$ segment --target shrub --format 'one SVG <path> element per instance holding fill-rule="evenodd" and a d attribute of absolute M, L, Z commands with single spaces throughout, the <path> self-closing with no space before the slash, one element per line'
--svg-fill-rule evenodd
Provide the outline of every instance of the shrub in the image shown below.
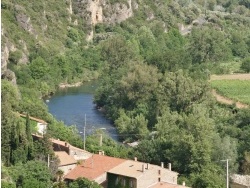
<path fill-rule="evenodd" d="M 245 58 L 242 63 L 241 68 L 242 70 L 248 73 L 250 72 L 250 57 L 246 58 Z"/>

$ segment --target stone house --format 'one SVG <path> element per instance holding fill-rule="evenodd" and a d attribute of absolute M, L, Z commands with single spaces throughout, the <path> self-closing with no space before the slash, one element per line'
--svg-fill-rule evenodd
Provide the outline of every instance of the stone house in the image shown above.
<path fill-rule="evenodd" d="M 104 187 L 106 187 L 107 176 L 107 172 L 111 169 L 122 163 L 127 160 L 123 159 L 106 156 L 101 152 L 98 154 L 94 154 L 89 158 L 83 161 L 72 170 L 64 177 L 66 182 L 70 182 L 75 180 L 80 177 L 83 177 L 96 182 Z"/>
<path fill-rule="evenodd" d="M 37 127 L 37 132 L 42 135 L 45 133 L 46 133 L 48 123 L 41 119 L 30 116 L 29 115 L 30 120 L 32 120 L 36 122 L 37 122 L 37 126 L 36 129 Z M 25 117 L 25 119 L 27 115 L 25 114 L 18 114 L 22 117 Z"/>
<path fill-rule="evenodd" d="M 60 139 L 51 139 L 51 140 L 53 144 L 53 150 L 56 151 L 65 151 L 68 155 L 72 156 L 75 160 L 84 160 L 91 157 L 93 154 L 85 150 L 78 148 L 74 146 L 73 146 L 67 142 L 59 140 Z"/>
<path fill-rule="evenodd" d="M 120 186 L 132 188 L 144 188 L 149 187 L 155 185 L 160 182 L 167 182 L 174 185 L 177 185 L 177 181 L 178 173 L 171 170 L 171 164 L 169 164 L 169 168 L 164 168 L 164 164 L 163 163 L 159 166 L 147 163 L 139 162 L 136 160 L 134 161 L 130 160 L 126 160 L 126 161 L 119 165 L 108 171 L 107 176 L 107 187 L 110 188 Z"/>
<path fill-rule="evenodd" d="M 96 182 L 105 188 L 125 187 L 130 188 L 184 188 L 184 186 L 177 185 L 177 179 L 178 173 L 171 170 L 171 164 L 169 164 L 168 168 L 164 168 L 164 164 L 162 162 L 160 166 L 154 165 L 137 161 L 137 159 L 133 160 L 129 160 L 117 158 L 113 157 L 105 156 L 103 152 L 99 152 L 99 154 L 94 154 L 89 158 L 83 161 L 67 174 L 64 177 L 66 182 L 70 182 L 75 180 L 80 177 L 83 177 Z"/>
<path fill-rule="evenodd" d="M 65 176 L 70 171 L 76 167 L 77 163 L 77 162 L 73 157 L 69 155 L 64 151 L 58 151 L 53 153 L 55 153 L 55 154 L 58 158 L 60 162 L 58 166 L 58 169 L 62 170 L 64 173 Z"/>
<path fill-rule="evenodd" d="M 50 140 L 52 143 L 54 153 L 55 152 L 63 151 L 67 153 L 68 155 L 72 157 L 76 160 L 84 160 L 91 157 L 93 154 L 85 150 L 78 148 L 74 146 L 73 146 L 67 142 L 63 141 L 62 141 L 58 139 L 51 138 Z M 32 134 L 33 139 L 35 140 L 42 139 L 43 137 L 43 136 L 36 134 Z"/>

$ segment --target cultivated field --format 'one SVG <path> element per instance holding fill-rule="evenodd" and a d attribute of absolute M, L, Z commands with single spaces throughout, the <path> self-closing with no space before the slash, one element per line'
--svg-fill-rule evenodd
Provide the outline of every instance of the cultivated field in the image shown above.
<path fill-rule="evenodd" d="M 212 75 L 210 80 L 212 88 L 213 87 L 214 88 L 213 93 L 216 98 L 218 101 L 223 103 L 230 104 L 236 103 L 236 106 L 240 108 L 246 107 L 250 105 L 250 74 L 234 74 L 232 75 Z"/>

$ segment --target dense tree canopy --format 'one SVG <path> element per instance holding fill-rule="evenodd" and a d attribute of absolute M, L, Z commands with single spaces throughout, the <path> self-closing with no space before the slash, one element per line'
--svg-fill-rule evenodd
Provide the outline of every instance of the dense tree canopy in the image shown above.
<path fill-rule="evenodd" d="M 71 144 L 83 148 L 83 142 L 75 126 L 66 127 L 63 122 L 59 122 L 52 117 L 41 97 L 53 94 L 61 83 L 77 83 L 99 78 L 100 86 L 96 92 L 94 102 L 116 126 L 121 141 L 139 141 L 139 145 L 133 149 L 117 144 L 101 132 L 97 132 L 87 138 L 86 146 L 91 153 L 101 149 L 108 155 L 125 158 L 137 156 L 139 160 L 152 163 L 171 162 L 174 170 L 180 173 L 180 179 L 186 181 L 188 185 L 199 188 L 208 187 L 223 187 L 225 165 L 217 161 L 230 158 L 230 173 L 249 174 L 250 122 L 249 109 L 234 109 L 234 106 L 218 105 L 211 96 L 209 80 L 210 74 L 218 73 L 249 72 L 250 37 L 249 0 L 229 0 L 157 1 L 145 0 L 132 3 L 133 16 L 121 22 L 109 24 L 105 21 L 96 25 L 89 23 L 84 9 L 85 5 L 73 2 L 73 12 L 68 11 L 69 2 L 60 1 L 56 2 L 51 1 L 31 3 L 24 1 L 11 1 L 3 0 L 1 4 L 3 27 L 2 38 L 4 53 L 8 47 L 7 68 L 14 72 L 12 76 L 2 74 L 1 103 L 2 112 L 1 121 L 1 153 L 4 178 L 2 182 L 4 187 L 52 187 L 52 180 L 56 178 L 57 164 L 48 169 L 45 162 L 49 154 L 54 159 L 49 137 L 53 137 L 70 142 Z M 33 141 L 31 134 L 33 130 L 28 116 L 40 117 L 49 123 L 48 132 L 41 141 Z M 79 179 L 68 187 L 99 186 L 84 179 Z M 29 31 L 24 29 L 17 19 L 20 15 L 29 18 Z M 112 0 L 106 4 L 127 3 L 123 0 Z M 53 184 L 54 188 L 67 186 L 60 181 Z M 18 112 L 28 114 L 26 119 L 20 118 Z M 104 9 L 104 17 L 108 20 L 110 12 Z M 100 134 L 103 134 L 103 146 L 99 142 Z M 93 41 L 85 39 L 93 34 Z"/>

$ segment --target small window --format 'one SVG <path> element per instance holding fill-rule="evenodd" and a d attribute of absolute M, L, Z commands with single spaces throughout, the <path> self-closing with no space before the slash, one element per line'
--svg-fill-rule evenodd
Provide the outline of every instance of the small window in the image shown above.
<path fill-rule="evenodd" d="M 129 187 L 132 188 L 133 188 L 133 180 L 130 180 L 129 183 Z"/>
<path fill-rule="evenodd" d="M 117 185 L 118 184 L 120 179 L 119 176 L 116 178 L 115 185 Z"/>
<path fill-rule="evenodd" d="M 124 177 L 123 182 L 123 186 L 126 186 L 126 179 Z"/>
<path fill-rule="evenodd" d="M 158 182 L 162 181 L 161 180 L 160 176 L 158 179 Z"/>

